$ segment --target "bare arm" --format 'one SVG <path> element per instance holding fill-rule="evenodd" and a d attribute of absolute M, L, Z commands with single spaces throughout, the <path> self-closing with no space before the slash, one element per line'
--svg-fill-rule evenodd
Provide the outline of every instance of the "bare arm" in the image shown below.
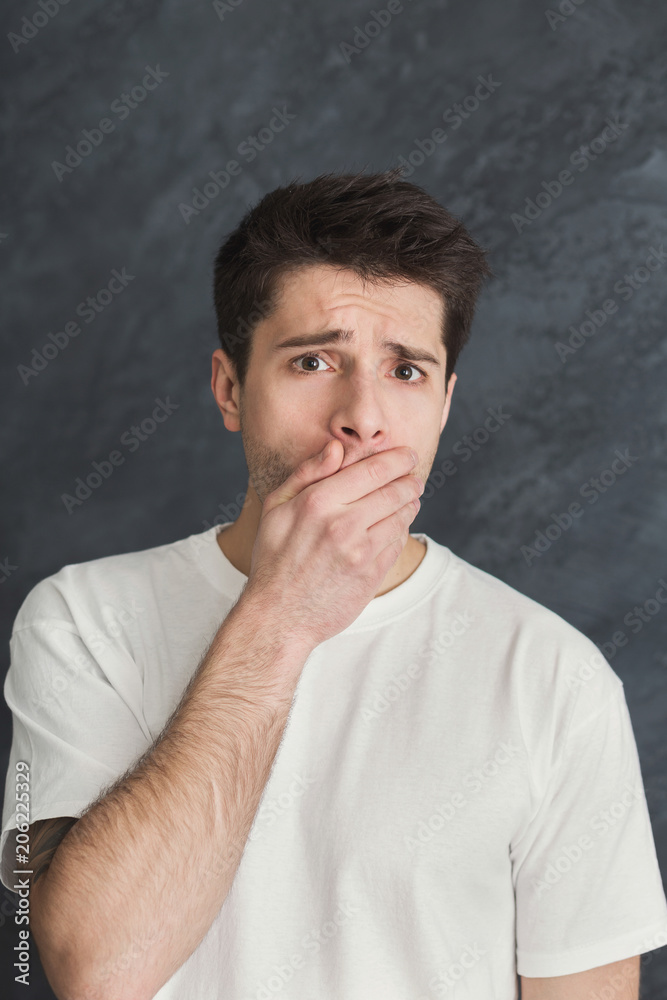
<path fill-rule="evenodd" d="M 294 691 L 310 649 L 289 640 L 260 604 L 242 596 L 216 634 L 207 653 L 165 729 L 140 761 L 67 830 L 39 881 L 38 900 L 32 899 L 31 927 L 47 977 L 61 1000 L 99 1000 L 118 997 L 136 1000 L 152 997 L 198 946 L 229 892 L 288 718 Z"/>
<path fill-rule="evenodd" d="M 404 548 L 424 485 L 411 472 L 419 458 L 403 445 L 340 468 L 344 456 L 341 442 L 333 438 L 328 453 L 307 458 L 281 486 L 266 498 L 253 550 L 250 575 L 242 596 L 224 621 L 164 731 L 134 768 L 101 796 L 69 830 L 55 850 L 48 871 L 40 879 L 31 924 L 45 971 L 60 1000 L 149 1000 L 194 952 L 227 897 L 286 725 L 298 679 L 310 651 L 354 622 Z"/>
<path fill-rule="evenodd" d="M 544 978 L 520 977 L 522 1000 L 588 1000 L 592 997 L 601 997 L 606 996 L 615 1000 L 638 1000 L 640 984 L 640 954 L 630 958 L 586 970 L 580 973 Z"/>

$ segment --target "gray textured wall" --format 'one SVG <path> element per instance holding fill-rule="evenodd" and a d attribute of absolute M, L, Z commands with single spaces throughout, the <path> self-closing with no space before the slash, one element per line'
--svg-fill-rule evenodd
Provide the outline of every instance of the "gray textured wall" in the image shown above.
<path fill-rule="evenodd" d="M 356 52 L 343 47 L 384 3 L 244 0 L 225 3 L 71 2 L 31 27 L 38 1 L 4 4 L 2 237 L 5 333 L 2 616 L 5 672 L 11 623 L 31 585 L 66 564 L 157 545 L 205 528 L 245 490 L 245 467 L 240 435 L 227 434 L 210 392 L 210 355 L 217 345 L 210 291 L 212 258 L 222 237 L 265 192 L 297 175 L 414 163 L 411 179 L 439 198 L 488 249 L 497 278 L 483 292 L 433 471 L 441 474 L 413 525 L 560 614 L 601 645 L 625 687 L 637 738 L 661 868 L 667 874 L 667 817 L 664 714 L 667 697 L 667 610 L 653 598 L 667 576 L 665 263 L 660 256 L 667 233 L 667 138 L 665 127 L 667 9 L 646 0 L 567 0 L 550 8 L 528 0 L 408 0 L 387 26 Z M 126 460 L 86 501 L 69 512 L 61 497 L 116 448 Z M 120 439 L 166 396 L 179 407 L 133 452 Z M 187 222 L 181 207 L 233 158 L 241 170 Z M 667 955 L 664 948 L 643 958 L 644 997 L 667 998 Z M 63 172 L 53 165 L 106 117 L 112 127 L 79 163 Z M 11 899 L 3 889 L 0 959 L 3 982 L 13 985 Z M 77 305 L 107 287 L 114 269 L 134 276 L 98 313 L 77 315 Z M 277 108 L 292 118 L 251 161 L 243 141 L 267 127 Z M 80 331 L 29 377 L 20 366 L 36 366 L 50 337 L 78 320 Z M 535 539 L 576 501 L 582 514 L 530 555 Z M 149 67 L 157 73 L 144 99 L 122 116 L 119 101 L 145 78 Z M 0 704 L 3 774 L 11 735 L 9 712 Z M 488 407 L 509 415 L 483 442 Z M 415 152 L 439 127 L 444 138 L 419 162 Z M 12 996 L 50 997 L 47 986 L 13 987 Z M 617 450 L 630 456 L 623 473 L 615 477 L 609 471 Z M 490 84 L 484 101 L 471 100 L 482 77 Z M 566 169 L 571 181 L 558 193 L 558 175 Z M 456 119 L 454 105 L 465 100 L 466 118 Z"/>

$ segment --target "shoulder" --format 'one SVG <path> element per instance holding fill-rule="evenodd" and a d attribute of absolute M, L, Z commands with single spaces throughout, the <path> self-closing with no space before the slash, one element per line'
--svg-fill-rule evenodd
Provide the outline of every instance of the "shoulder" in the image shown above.
<path fill-rule="evenodd" d="M 76 563 L 70 563 L 35 583 L 25 596 L 14 619 L 13 634 L 24 628 L 47 623 L 67 629 L 77 629 L 77 615 L 86 623 L 91 615 L 95 617 L 106 608 L 114 615 L 114 610 L 131 608 L 133 603 L 144 599 L 153 588 L 155 583 L 167 579 L 170 567 L 178 571 L 192 556 L 192 536 L 149 548 L 105 556 Z"/>
<path fill-rule="evenodd" d="M 594 642 L 579 629 L 556 612 L 496 577 L 450 552 L 449 584 L 443 592 L 444 598 L 474 616 L 475 648 L 502 672 L 504 682 L 515 689 L 517 696 L 534 705 L 553 706 L 560 703 L 563 713 L 562 722 L 573 710 L 576 702 L 579 716 L 592 715 L 623 689 L 623 683 Z"/>

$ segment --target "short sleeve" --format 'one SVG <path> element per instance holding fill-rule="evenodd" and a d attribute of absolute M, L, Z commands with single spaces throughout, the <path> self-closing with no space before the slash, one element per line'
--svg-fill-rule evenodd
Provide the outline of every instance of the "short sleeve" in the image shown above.
<path fill-rule="evenodd" d="M 141 682 L 136 665 L 118 643 L 94 654 L 70 621 L 39 616 L 33 623 L 14 629 L 10 642 L 11 663 L 4 682 L 4 697 L 12 715 L 12 738 L 5 787 L 0 844 L 0 877 L 6 888 L 14 888 L 16 867 L 14 835 L 18 815 L 25 818 L 25 813 L 16 809 L 16 774 L 25 788 L 25 769 L 16 769 L 20 760 L 29 766 L 29 821 L 62 816 L 79 817 L 104 789 L 111 786 L 153 743 L 141 713 Z"/>
<path fill-rule="evenodd" d="M 661 947 L 667 942 L 667 908 L 645 795 L 636 743 L 622 683 L 618 680 L 610 697 L 592 711 L 590 698 L 584 720 L 574 710 L 562 753 L 547 782 L 545 794 L 520 840 L 511 850 L 516 906 L 517 972 L 525 977 L 545 977 L 571 974 L 615 962 Z"/>

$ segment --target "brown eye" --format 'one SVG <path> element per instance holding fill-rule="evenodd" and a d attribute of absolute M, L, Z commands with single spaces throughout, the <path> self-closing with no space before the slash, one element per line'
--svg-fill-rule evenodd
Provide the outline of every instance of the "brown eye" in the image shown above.
<path fill-rule="evenodd" d="M 292 360 L 291 364 L 298 372 L 306 374 L 324 370 L 317 367 L 317 361 L 324 361 L 319 354 L 306 354 Z M 311 365 L 307 368 L 302 368 L 299 363 L 303 361 L 314 362 L 314 365 Z"/>
<path fill-rule="evenodd" d="M 411 363 L 401 363 L 395 367 L 394 371 L 401 370 L 407 371 L 411 369 L 419 374 L 420 378 L 399 378 L 396 380 L 417 384 L 423 382 L 426 377 L 424 372 L 416 366 Z"/>

